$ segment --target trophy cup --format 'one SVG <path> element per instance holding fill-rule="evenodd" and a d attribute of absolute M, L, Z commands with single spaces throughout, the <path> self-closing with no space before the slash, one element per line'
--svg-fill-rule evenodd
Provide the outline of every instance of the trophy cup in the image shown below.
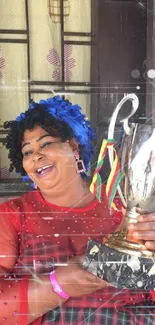
<path fill-rule="evenodd" d="M 148 120 L 145 124 L 132 123 L 129 126 L 128 119 L 134 114 L 138 108 L 139 104 L 138 97 L 134 94 L 127 94 L 120 102 L 117 106 L 112 116 L 109 127 L 108 134 L 108 139 L 114 139 L 115 125 L 118 113 L 123 105 L 127 100 L 131 100 L 132 104 L 132 110 L 129 116 L 122 121 L 124 132 L 121 143 L 118 150 L 118 155 L 120 166 L 121 176 L 121 180 L 117 190 L 123 206 L 126 208 L 126 214 L 122 223 L 116 232 L 103 239 L 103 245 L 91 239 L 87 247 L 87 252 L 82 266 L 92 273 L 118 288 L 143 289 L 154 290 L 155 286 L 155 253 L 146 248 L 143 241 L 139 241 L 132 237 L 132 233 L 128 233 L 128 224 L 132 222 L 136 222 L 137 213 L 136 208 L 140 208 L 147 213 L 155 211 L 155 127 L 151 124 L 152 119 Z M 112 147 L 108 149 L 110 165 L 112 167 L 114 159 Z"/>

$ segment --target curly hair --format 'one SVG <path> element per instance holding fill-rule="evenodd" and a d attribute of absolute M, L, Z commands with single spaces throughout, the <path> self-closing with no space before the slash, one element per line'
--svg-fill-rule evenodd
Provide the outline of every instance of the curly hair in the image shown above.
<path fill-rule="evenodd" d="M 14 170 L 19 173 L 23 176 L 27 175 L 22 165 L 23 156 L 21 150 L 22 143 L 25 130 L 32 130 L 37 125 L 39 126 L 49 133 L 52 137 L 59 137 L 62 142 L 69 140 L 74 137 L 78 141 L 79 145 L 79 154 L 81 159 L 83 159 L 87 171 L 91 157 L 93 153 L 93 148 L 90 139 L 94 137 L 92 129 L 87 125 L 84 118 L 85 116 L 79 112 L 80 107 L 77 105 L 73 105 L 67 101 L 58 96 L 47 100 L 41 100 L 39 103 L 31 102 L 29 109 L 25 113 L 21 113 L 14 121 L 4 122 L 4 128 L 8 130 L 8 134 L 5 141 L 5 145 L 9 152 L 8 157 L 10 160 L 10 171 Z M 81 129 L 80 120 L 78 121 L 79 116 L 82 122 L 83 119 L 83 129 Z M 89 141 L 83 141 L 84 134 L 81 135 L 85 129 L 85 138 Z M 71 120 L 71 126 L 69 125 Z"/>

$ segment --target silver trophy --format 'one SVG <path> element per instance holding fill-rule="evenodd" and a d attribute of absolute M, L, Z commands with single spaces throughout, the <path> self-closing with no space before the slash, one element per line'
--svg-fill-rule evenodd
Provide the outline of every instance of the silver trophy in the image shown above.
<path fill-rule="evenodd" d="M 118 194 L 126 211 L 126 215 L 117 232 L 103 239 L 103 245 L 91 240 L 88 244 L 87 253 L 84 262 L 84 267 L 98 276 L 117 287 L 126 288 L 148 289 L 150 290 L 155 288 L 155 253 L 146 248 L 143 241 L 136 240 L 128 230 L 128 224 L 132 222 L 136 222 L 137 213 L 136 208 L 139 208 L 145 211 L 145 213 L 155 211 L 155 127 L 152 123 L 152 119 L 148 120 L 145 124 L 128 123 L 129 119 L 136 111 L 139 105 L 139 100 L 135 94 L 127 94 L 120 102 L 117 106 L 112 116 L 109 127 L 108 134 L 108 139 L 114 139 L 115 127 L 118 114 L 123 105 L 127 100 L 131 100 L 132 104 L 132 111 L 128 117 L 122 120 L 124 131 L 121 142 L 117 149 L 120 164 L 121 174 L 121 182 L 117 189 Z M 111 168 L 114 161 L 112 148 L 109 148 L 109 157 Z"/>

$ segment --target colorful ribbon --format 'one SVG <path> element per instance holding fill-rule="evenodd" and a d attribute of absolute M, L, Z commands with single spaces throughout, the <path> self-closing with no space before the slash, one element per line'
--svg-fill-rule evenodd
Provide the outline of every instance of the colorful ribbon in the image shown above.
<path fill-rule="evenodd" d="M 109 140 L 104 139 L 101 147 L 97 163 L 96 169 L 95 169 L 91 185 L 90 186 L 90 191 L 96 196 L 99 201 L 100 202 L 101 202 L 101 198 L 102 192 L 101 194 L 102 186 L 102 181 L 101 177 L 99 173 L 103 165 L 104 161 L 104 159 L 107 153 L 107 149 L 111 147 L 113 148 L 114 156 L 114 162 L 109 176 L 107 181 L 106 190 L 106 195 L 110 204 L 108 205 L 116 210 L 117 209 L 113 201 L 117 190 L 117 188 L 121 179 L 121 175 L 119 162 L 118 158 L 117 153 L 114 147 L 115 141 L 112 139 L 107 139 Z"/>

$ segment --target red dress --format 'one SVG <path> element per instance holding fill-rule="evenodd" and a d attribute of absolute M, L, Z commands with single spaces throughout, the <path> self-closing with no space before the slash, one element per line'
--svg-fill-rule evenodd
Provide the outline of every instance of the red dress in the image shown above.
<path fill-rule="evenodd" d="M 49 272 L 53 269 L 55 264 L 63 263 L 73 256 L 84 254 L 86 250 L 87 241 L 91 238 L 101 241 L 104 235 L 111 233 L 115 230 L 122 219 L 122 213 L 118 211 L 110 215 L 106 198 L 100 203 L 96 200 L 90 205 L 84 208 L 65 208 L 56 206 L 44 200 L 38 191 L 33 191 L 19 198 L 10 200 L 0 205 L 0 269 L 1 273 L 0 288 L 0 324 L 6 324 L 11 325 L 20 324 L 24 325 L 27 324 L 27 315 L 28 311 L 27 300 L 27 293 L 28 277 L 35 272 L 38 273 Z M 151 295 L 147 292 L 124 290 L 120 290 L 110 287 L 96 293 L 78 298 L 70 298 L 63 306 L 63 312 L 73 309 L 77 312 L 82 310 L 85 311 L 89 309 L 94 310 L 107 309 L 111 310 L 121 308 L 126 305 L 136 304 L 145 302 Z M 37 319 L 33 324 L 53 324 L 48 320 L 48 314 Z M 73 322 L 65 320 L 54 321 L 55 324 L 71 324 Z M 101 324 L 101 321 L 96 320 L 90 324 Z M 83 324 L 76 320 L 73 324 Z M 145 324 L 143 323 L 134 323 L 137 324 Z"/>

